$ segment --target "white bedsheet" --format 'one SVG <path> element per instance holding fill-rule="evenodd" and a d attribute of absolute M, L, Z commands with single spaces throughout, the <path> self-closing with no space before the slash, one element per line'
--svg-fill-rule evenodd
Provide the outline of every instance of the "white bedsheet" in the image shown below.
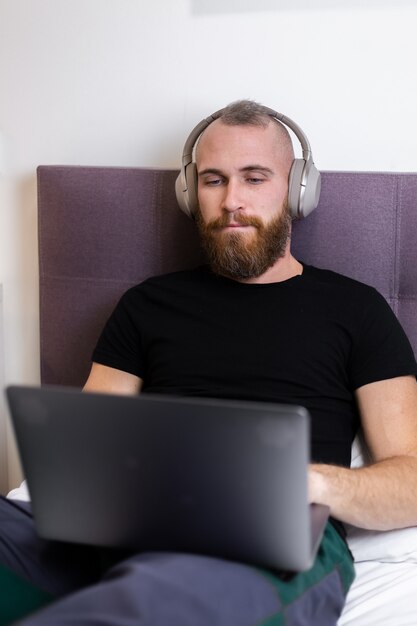
<path fill-rule="evenodd" d="M 343 613 L 338 622 L 338 626 L 417 626 L 417 564 L 413 562 L 389 563 L 374 561 L 363 561 L 355 564 L 356 572 L 356 578 L 349 592 Z"/>
<path fill-rule="evenodd" d="M 7 498 L 12 499 L 27 501 L 30 501 L 30 495 L 27 486 L 26 480 L 24 480 L 19 487 L 16 488 L 12 490 L 7 494 Z"/>
<path fill-rule="evenodd" d="M 347 526 L 348 543 L 355 560 L 356 578 L 349 592 L 343 613 L 338 622 L 338 626 L 417 626 L 417 527 L 382 532 L 378 531 L 369 531 Z M 367 453 L 360 439 L 356 439 L 352 448 L 352 467 L 360 467 L 367 457 Z"/>

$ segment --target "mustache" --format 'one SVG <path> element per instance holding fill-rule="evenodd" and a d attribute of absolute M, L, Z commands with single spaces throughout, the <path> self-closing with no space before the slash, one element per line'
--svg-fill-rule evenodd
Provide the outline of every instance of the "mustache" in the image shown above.
<path fill-rule="evenodd" d="M 232 223 L 241 225 L 242 226 L 252 226 L 259 229 L 262 228 L 263 224 L 260 218 L 253 216 L 241 215 L 237 214 L 232 217 L 227 214 L 225 214 L 208 222 L 205 226 L 208 231 L 212 231 L 224 228 L 228 226 Z"/>

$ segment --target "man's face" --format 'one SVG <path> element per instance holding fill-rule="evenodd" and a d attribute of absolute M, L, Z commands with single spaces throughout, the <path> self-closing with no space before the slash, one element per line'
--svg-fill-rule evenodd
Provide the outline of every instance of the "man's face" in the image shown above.
<path fill-rule="evenodd" d="M 197 221 L 203 243 L 214 271 L 235 279 L 246 279 L 260 276 L 280 258 L 284 255 L 288 245 L 291 223 L 286 206 L 288 187 L 288 175 L 292 160 L 291 155 L 285 155 L 280 147 L 276 126 L 272 121 L 266 128 L 255 126 L 226 126 L 218 120 L 208 127 L 201 138 L 197 151 L 197 160 L 199 210 Z"/>

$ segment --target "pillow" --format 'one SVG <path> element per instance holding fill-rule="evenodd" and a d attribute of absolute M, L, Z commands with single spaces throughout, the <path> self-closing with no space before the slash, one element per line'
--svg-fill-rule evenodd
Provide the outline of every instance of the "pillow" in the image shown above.
<path fill-rule="evenodd" d="M 25 479 L 19 487 L 12 490 L 8 493 L 6 497 L 10 499 L 14 499 L 24 501 L 30 501 L 30 495 L 27 487 L 27 483 Z"/>

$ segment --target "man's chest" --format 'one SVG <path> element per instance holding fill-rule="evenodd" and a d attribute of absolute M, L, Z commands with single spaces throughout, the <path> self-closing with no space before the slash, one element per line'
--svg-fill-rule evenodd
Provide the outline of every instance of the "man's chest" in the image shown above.
<path fill-rule="evenodd" d="M 210 307 L 200 298 L 195 301 L 191 307 L 169 306 L 161 310 L 155 310 L 148 325 L 143 329 L 142 337 L 148 381 L 153 386 L 184 387 L 188 390 L 204 388 L 208 381 L 214 385 L 265 386 L 282 386 L 286 389 L 318 390 L 324 381 L 337 386 L 346 384 L 346 372 L 351 346 L 351 339 L 349 331 L 330 309 L 298 306 L 279 299 L 269 304 L 252 302 L 250 307 L 245 307 L 236 301 L 210 302 Z"/>

